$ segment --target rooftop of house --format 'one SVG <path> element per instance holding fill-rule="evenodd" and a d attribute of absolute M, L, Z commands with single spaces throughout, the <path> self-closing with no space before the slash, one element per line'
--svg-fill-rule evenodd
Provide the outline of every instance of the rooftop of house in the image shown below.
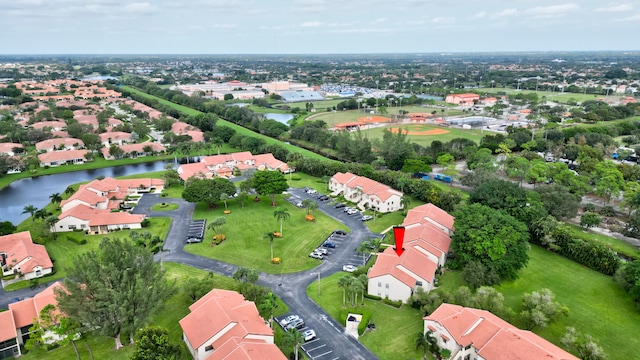
<path fill-rule="evenodd" d="M 402 197 L 403 193 L 383 184 L 365 177 L 355 175 L 351 173 L 339 173 L 334 174 L 333 179 L 339 183 L 347 186 L 350 188 L 360 188 L 362 193 L 371 197 L 374 196 L 383 202 L 387 200 L 392 196 Z"/>
<path fill-rule="evenodd" d="M 424 223 L 425 218 L 428 218 L 434 221 L 444 227 L 452 231 L 454 230 L 454 220 L 456 219 L 445 211 L 434 205 L 430 203 L 428 204 L 422 205 L 409 210 L 403 224 L 407 225 L 417 223 Z"/>
<path fill-rule="evenodd" d="M 399 257 L 392 247 L 388 247 L 383 253 L 379 254 L 376 262 L 367 275 L 370 279 L 388 274 L 396 278 L 412 289 L 416 284 L 417 278 L 430 282 L 432 282 L 438 265 L 418 250 L 412 247 L 405 247 L 405 251 Z"/>
<path fill-rule="evenodd" d="M 6 253 L 6 263 L 11 266 L 13 264 L 18 264 L 27 259 L 29 260 L 19 266 L 22 273 L 31 273 L 36 266 L 44 268 L 52 268 L 53 265 L 44 245 L 34 244 L 29 231 L 24 231 L 18 233 L 0 236 L 0 252 Z"/>
<path fill-rule="evenodd" d="M 58 161 L 64 161 L 78 159 L 85 159 L 85 154 L 87 154 L 89 150 L 66 150 L 62 151 L 54 151 L 45 153 L 38 155 L 38 159 L 43 163 L 46 163 Z"/>

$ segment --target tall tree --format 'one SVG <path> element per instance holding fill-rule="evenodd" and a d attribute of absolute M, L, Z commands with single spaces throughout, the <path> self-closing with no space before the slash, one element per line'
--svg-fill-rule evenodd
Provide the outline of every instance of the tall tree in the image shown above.
<path fill-rule="evenodd" d="M 243 191 L 241 191 L 236 198 L 241 204 L 242 206 L 242 208 L 244 208 L 245 202 L 248 198 L 248 196 L 247 192 Z"/>
<path fill-rule="evenodd" d="M 283 232 L 283 221 L 288 219 L 290 218 L 290 214 L 286 208 L 277 208 L 273 213 L 274 217 L 280 222 L 280 233 L 282 236 Z"/>
<path fill-rule="evenodd" d="M 555 301 L 555 297 L 551 290 L 545 288 L 540 290 L 529 293 L 525 293 L 523 296 L 523 309 L 521 314 L 526 324 L 527 330 L 531 330 L 535 327 L 545 327 L 552 321 L 560 315 L 568 316 L 568 308 Z"/>
<path fill-rule="evenodd" d="M 227 200 L 231 199 L 230 198 L 230 197 L 226 192 L 225 194 L 224 192 L 220 194 L 220 200 L 223 201 L 225 208 L 226 211 L 228 209 L 227 204 Z"/>
<path fill-rule="evenodd" d="M 51 201 L 53 204 L 57 204 L 61 203 L 62 199 L 60 193 L 55 193 L 49 196 L 49 197 Z"/>
<path fill-rule="evenodd" d="M 283 340 L 284 345 L 289 347 L 293 347 L 295 360 L 299 360 L 299 349 L 304 341 L 304 337 L 296 328 L 289 329 L 284 335 Z"/>
<path fill-rule="evenodd" d="M 521 222 L 499 210 L 495 210 L 483 205 L 475 203 L 464 207 L 454 213 L 456 230 L 452 238 L 452 250 L 455 254 L 455 258 L 452 262 L 453 265 L 462 268 L 469 262 L 473 260 L 479 261 L 489 269 L 495 272 L 501 279 L 508 278 L 515 278 L 518 271 L 527 264 L 529 258 L 527 252 L 529 248 L 528 242 L 529 236 L 527 227 Z"/>
<path fill-rule="evenodd" d="M 274 258 L 273 249 L 273 243 L 275 236 L 273 232 L 269 231 L 267 233 L 266 231 L 263 237 L 264 239 L 268 239 L 269 240 L 270 248 L 270 253 L 271 255 L 270 259 L 272 259 Z"/>
<path fill-rule="evenodd" d="M 572 327 L 567 327 L 565 335 L 561 338 L 560 342 L 566 349 L 576 351 L 582 360 L 605 360 L 607 357 L 603 350 L 592 336 L 588 335 L 583 335 L 574 328 Z"/>
<path fill-rule="evenodd" d="M 261 195 L 269 195 L 273 206 L 277 206 L 275 199 L 275 195 L 280 194 L 288 188 L 288 185 L 285 176 L 279 171 L 270 171 L 266 170 L 264 171 L 258 171 L 253 177 L 252 184 L 257 193 Z"/>
<path fill-rule="evenodd" d="M 220 200 L 220 196 L 222 193 L 231 194 L 236 192 L 235 185 L 230 180 L 223 178 L 206 179 L 194 178 L 193 177 L 187 180 L 182 196 L 186 201 L 195 203 L 204 202 L 211 206 Z"/>
<path fill-rule="evenodd" d="M 270 290 L 263 298 L 261 304 L 260 302 L 260 307 L 261 311 L 267 311 L 269 315 L 269 324 L 272 329 L 273 327 L 273 315 L 274 311 L 278 306 L 278 297 Z"/>
<path fill-rule="evenodd" d="M 120 336 L 123 332 L 130 334 L 131 343 L 136 331 L 141 328 L 151 315 L 158 311 L 173 291 L 173 284 L 168 283 L 159 264 L 154 262 L 152 254 L 142 247 L 137 247 L 131 242 L 118 239 L 103 238 L 98 250 L 88 251 L 76 257 L 67 271 L 65 282 L 65 290 L 55 289 L 55 295 L 61 311 L 72 319 L 82 324 L 85 329 L 96 329 L 102 335 L 115 337 L 116 349 L 123 347 Z"/>
<path fill-rule="evenodd" d="M 222 230 L 222 226 L 227 223 L 226 222 L 226 218 L 221 216 L 222 217 L 217 217 L 215 218 L 209 223 L 208 228 L 212 230 L 217 234 L 220 234 Z"/>

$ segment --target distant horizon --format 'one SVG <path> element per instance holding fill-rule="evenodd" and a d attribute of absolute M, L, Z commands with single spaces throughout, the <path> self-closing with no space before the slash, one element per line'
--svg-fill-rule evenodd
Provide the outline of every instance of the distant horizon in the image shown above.
<path fill-rule="evenodd" d="M 62 1 L 27 0 L 0 2 L 0 21 L 3 25 L 3 42 L 1 52 L 8 55 L 51 54 L 191 54 L 195 55 L 250 54 L 361 54 L 438 53 L 588 51 L 628 51 L 630 46 L 639 47 L 634 36 L 640 32 L 640 0 L 627 0 L 623 2 L 592 0 L 520 0 L 511 2 L 496 0 L 448 2 L 441 0 L 407 0 L 399 2 L 380 0 L 241 0 L 195 0 L 183 3 L 164 0 L 68 0 Z M 604 46 L 613 50 L 601 50 Z"/>

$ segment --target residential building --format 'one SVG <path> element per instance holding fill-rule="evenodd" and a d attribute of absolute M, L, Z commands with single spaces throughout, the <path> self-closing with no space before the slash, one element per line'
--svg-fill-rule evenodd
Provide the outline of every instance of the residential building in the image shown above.
<path fill-rule="evenodd" d="M 274 343 L 273 331 L 260 316 L 254 303 L 245 299 L 242 294 L 234 291 L 218 289 L 213 289 L 189 307 L 190 313 L 179 321 L 181 327 L 183 331 L 183 339 L 194 359 L 199 360 L 245 359 L 250 360 L 282 360 L 287 359 Z"/>
<path fill-rule="evenodd" d="M 46 248 L 42 245 L 34 244 L 29 231 L 24 231 L 18 233 L 0 236 L 0 266 L 2 270 L 2 276 L 18 275 L 19 274 L 26 280 L 38 278 L 51 273 L 53 269 L 53 264 L 47 252 Z"/>
<path fill-rule="evenodd" d="M 58 150 L 69 150 L 80 149 L 84 148 L 84 143 L 82 140 L 73 138 L 55 138 L 46 140 L 36 143 L 36 150 L 39 152 L 50 152 Z"/>
<path fill-rule="evenodd" d="M 41 311 L 48 305 L 52 305 L 57 306 L 54 290 L 62 286 L 61 282 L 56 282 L 44 290 L 32 297 L 10 304 L 7 311 L 0 312 L 0 359 L 11 358 L 17 358 L 21 356 L 20 346 L 24 345 L 28 339 L 29 335 L 29 330 L 33 323 L 34 319 L 39 319 Z"/>
<path fill-rule="evenodd" d="M 40 167 L 49 166 L 57 166 L 67 164 L 83 164 L 86 160 L 85 155 L 90 151 L 86 150 L 69 150 L 65 151 L 55 151 L 44 153 L 37 156 L 40 161 Z"/>
<path fill-rule="evenodd" d="M 495 315 L 487 311 L 444 303 L 428 316 L 424 317 L 424 333 L 430 332 L 437 340 L 438 346 L 451 352 L 450 360 L 497 360 L 501 359 L 518 360 L 578 360 L 578 358 L 535 334 L 529 331 L 519 329 Z"/>
<path fill-rule="evenodd" d="M 133 201 L 127 202 L 128 197 L 163 190 L 164 180 L 151 178 L 118 180 L 111 178 L 106 178 L 101 180 L 95 180 L 87 184 L 81 185 L 77 192 L 67 199 L 61 202 L 62 213 L 58 216 L 58 221 L 55 225 L 53 231 L 58 232 L 66 232 L 80 229 L 93 234 L 101 234 L 120 229 L 141 229 L 145 215 L 135 214 L 117 210 L 130 205 Z"/>
<path fill-rule="evenodd" d="M 391 300 L 407 302 L 419 287 L 427 293 L 434 288 L 436 272 L 444 266 L 451 242 L 450 235 L 452 235 L 454 218 L 441 209 L 432 204 L 426 204 L 409 210 L 403 224 L 405 228 L 404 243 L 404 251 L 399 257 L 392 247 L 379 254 L 375 263 L 368 273 L 368 294 L 378 296 Z"/>
<path fill-rule="evenodd" d="M 197 128 L 184 122 L 177 121 L 172 124 L 172 132 L 177 135 L 188 135 L 192 138 L 191 141 L 196 142 L 204 142 L 204 133 Z"/>
<path fill-rule="evenodd" d="M 445 97 L 445 102 L 452 104 L 466 106 L 471 106 L 480 100 L 480 96 L 476 94 L 470 93 L 466 93 L 464 94 L 450 94 Z"/>
<path fill-rule="evenodd" d="M 104 147 L 109 148 L 111 144 L 122 145 L 128 143 L 132 140 L 130 133 L 122 132 L 107 132 L 98 134 L 101 142 Z"/>
<path fill-rule="evenodd" d="M 254 155 L 247 151 L 227 154 L 209 156 L 203 157 L 199 163 L 181 165 L 177 170 L 180 176 L 184 181 L 193 176 L 200 176 L 205 178 L 218 177 L 231 178 L 235 169 L 242 171 L 251 169 L 260 170 L 269 170 L 271 171 L 278 170 L 285 173 L 292 171 L 286 163 L 275 158 L 271 153 Z"/>
<path fill-rule="evenodd" d="M 137 157 L 146 156 L 150 154 L 155 153 L 163 152 L 166 150 L 164 146 L 158 143 L 154 142 L 145 142 L 143 143 L 126 144 L 118 146 L 123 152 L 123 155 L 119 157 Z M 116 158 L 110 154 L 110 147 L 108 148 L 102 148 L 101 151 L 103 155 L 106 160 L 113 160 Z M 144 151 L 147 146 L 149 151 Z"/>
<path fill-rule="evenodd" d="M 59 131 L 65 129 L 67 125 L 64 121 L 45 121 L 41 122 L 37 122 L 30 125 L 32 128 L 40 130 L 44 130 L 48 128 L 54 131 Z"/>
<path fill-rule="evenodd" d="M 329 188 L 332 192 L 331 196 L 343 195 L 346 200 L 356 203 L 359 208 L 363 210 L 369 208 L 383 213 L 396 211 L 403 208 L 401 201 L 403 193 L 388 186 L 362 176 L 358 176 L 348 172 L 344 173 L 338 172 L 329 180 Z"/>
<path fill-rule="evenodd" d="M 16 148 L 24 149 L 23 145 L 19 143 L 0 143 L 0 154 L 5 154 L 9 156 L 13 156 L 15 155 L 14 150 Z"/>

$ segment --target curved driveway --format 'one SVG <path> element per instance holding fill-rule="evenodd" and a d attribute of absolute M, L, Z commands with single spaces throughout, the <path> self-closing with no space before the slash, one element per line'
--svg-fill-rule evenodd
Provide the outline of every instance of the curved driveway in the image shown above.
<path fill-rule="evenodd" d="M 375 355 L 354 338 L 345 334 L 343 326 L 335 321 L 321 308 L 306 295 L 306 288 L 316 279 L 319 271 L 321 278 L 342 270 L 342 265 L 353 262 L 352 259 L 359 244 L 373 235 L 360 219 L 350 216 L 326 203 L 319 202 L 319 210 L 347 226 L 352 231 L 338 244 L 336 249 L 330 249 L 331 254 L 317 267 L 311 270 L 288 274 L 274 274 L 260 273 L 258 284 L 271 288 L 289 307 L 292 313 L 298 314 L 304 318 L 307 325 L 316 331 L 318 338 L 326 342 L 332 352 L 321 359 L 351 359 L 355 360 L 376 359 Z M 195 205 L 180 199 L 161 198 L 156 195 L 147 194 L 142 197 L 133 212 L 146 214 L 152 216 L 172 217 L 172 222 L 164 246 L 165 251 L 155 255 L 162 260 L 184 264 L 208 271 L 231 277 L 238 266 L 185 252 L 183 248 L 185 244 L 185 236 L 192 218 Z M 179 203 L 178 210 L 158 212 L 150 211 L 152 205 L 161 202 Z M 290 188 L 289 193 L 300 199 L 309 198 L 303 189 Z"/>

